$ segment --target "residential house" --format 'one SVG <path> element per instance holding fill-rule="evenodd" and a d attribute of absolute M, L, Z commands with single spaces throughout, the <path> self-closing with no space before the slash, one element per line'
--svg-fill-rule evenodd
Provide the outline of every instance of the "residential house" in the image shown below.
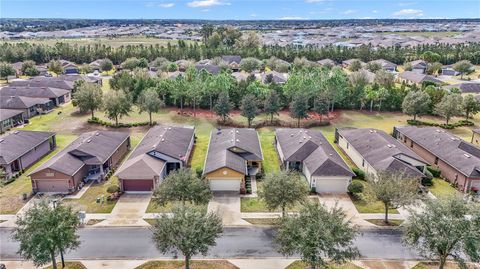
<path fill-rule="evenodd" d="M 74 82 L 61 79 L 61 75 L 60 77 L 35 77 L 25 80 L 17 80 L 13 81 L 8 85 L 10 86 L 21 87 L 49 87 L 67 90 L 72 91 L 74 86 Z"/>
<path fill-rule="evenodd" d="M 317 61 L 318 64 L 322 66 L 327 66 L 332 67 L 336 65 L 336 62 L 332 60 L 327 58 L 328 59 L 324 59 Z"/>
<path fill-rule="evenodd" d="M 358 59 L 350 59 L 348 60 L 342 61 L 342 67 L 344 68 L 348 68 L 353 62 L 358 61 L 361 63 L 361 66 L 365 66 L 365 63 L 362 61 Z"/>
<path fill-rule="evenodd" d="M 282 84 L 286 83 L 288 78 L 288 74 L 281 73 L 276 71 L 270 71 L 266 72 L 263 72 L 259 74 L 256 74 L 258 80 L 259 78 L 263 83 L 267 84 L 272 83 L 278 84 Z"/>
<path fill-rule="evenodd" d="M 358 129 L 354 128 L 345 128 L 343 129 L 336 129 L 335 136 L 335 141 L 339 146 L 350 158 L 356 165 L 356 166 L 367 174 L 377 175 L 381 171 L 400 171 L 416 178 L 423 178 L 426 170 L 427 162 L 421 157 L 391 136 L 383 131 L 375 129 L 369 128 Z"/>
<path fill-rule="evenodd" d="M 101 71 L 101 66 L 103 62 L 106 59 L 98 59 L 94 61 L 89 64 L 90 68 L 94 71 Z"/>
<path fill-rule="evenodd" d="M 11 109 L 20 110 L 24 112 L 24 119 L 28 119 L 36 115 L 41 114 L 47 113 L 54 108 L 54 104 L 50 99 L 46 98 L 35 98 L 20 96 L 0 96 L 0 109 Z"/>
<path fill-rule="evenodd" d="M 423 74 L 426 72 L 427 66 L 427 62 L 423 60 L 416 60 L 409 63 L 412 69 L 411 71 L 416 73 Z"/>
<path fill-rule="evenodd" d="M 47 98 L 52 101 L 55 106 L 59 106 L 59 105 L 70 101 L 71 96 L 71 92 L 67 90 L 55 88 L 47 87 L 26 87 L 8 86 L 0 89 L 0 96 L 7 96 L 5 97 L 14 96 L 21 96 L 35 98 Z"/>
<path fill-rule="evenodd" d="M 232 71 L 238 71 L 240 68 L 241 56 L 237 55 L 224 55 L 223 57 L 222 55 L 222 60 L 225 61 Z"/>
<path fill-rule="evenodd" d="M 474 129 L 472 130 L 472 134 L 471 143 L 472 143 L 476 145 L 479 145 L 480 147 L 480 129 Z"/>
<path fill-rule="evenodd" d="M 397 79 L 399 83 L 403 83 L 404 82 L 409 85 L 414 84 L 420 85 L 425 82 L 428 81 L 438 85 L 440 85 L 444 82 L 430 75 L 422 74 L 417 73 L 412 71 L 407 71 L 400 73 L 397 77 Z"/>
<path fill-rule="evenodd" d="M 0 133 L 3 133 L 7 131 L 13 127 L 20 125 L 24 123 L 25 113 L 24 111 L 20 110 L 10 109 L 6 109 L 0 108 Z"/>
<path fill-rule="evenodd" d="M 450 182 L 456 184 L 461 192 L 466 192 L 470 190 L 480 191 L 480 147 L 466 141 L 442 129 L 435 127 L 420 128 L 415 126 L 401 126 L 394 128 L 394 134 L 397 139 L 402 142 L 427 161 L 430 166 L 438 167 L 441 171 L 441 176 Z"/>
<path fill-rule="evenodd" d="M 195 142 L 194 127 L 189 127 L 166 126 L 160 125 L 150 129 L 142 140 L 115 174 L 119 180 L 121 191 L 134 191 L 139 192 L 151 191 L 171 172 L 186 166 Z"/>
<path fill-rule="evenodd" d="M 383 59 L 377 59 L 379 60 L 374 60 L 369 63 L 378 63 L 381 67 L 384 70 L 390 72 L 395 72 L 397 67 L 397 65 L 387 60 Z"/>
<path fill-rule="evenodd" d="M 282 129 L 275 129 L 275 138 L 276 148 L 279 155 L 282 167 L 286 169 L 299 171 L 305 175 L 310 187 L 318 193 L 346 193 L 348 185 L 350 184 L 354 174 L 345 162 L 323 135 L 320 131 L 309 130 L 305 129 Z"/>
<path fill-rule="evenodd" d="M 457 71 L 453 69 L 453 65 L 446 65 L 442 67 L 441 71 L 441 75 L 448 76 L 455 76 L 460 75 L 460 72 Z"/>
<path fill-rule="evenodd" d="M 64 60 L 60 60 L 61 63 L 64 71 L 62 72 L 65 74 L 78 74 L 79 72 L 78 66 L 74 63 L 69 61 Z"/>
<path fill-rule="evenodd" d="M 204 70 L 213 75 L 219 74 L 221 72 L 221 68 L 219 66 L 211 64 L 207 64 L 201 65 L 203 64 L 198 64 L 194 67 L 199 71 L 200 71 Z"/>
<path fill-rule="evenodd" d="M 212 191 L 234 191 L 238 192 L 245 189 L 251 180 L 261 171 L 262 167 L 263 154 L 261 149 L 257 131 L 249 128 L 235 128 L 231 129 L 219 129 L 211 132 L 210 140 L 206 157 L 203 174 L 208 181 Z"/>
<path fill-rule="evenodd" d="M 47 154 L 55 149 L 56 143 L 55 133 L 51 132 L 25 131 L 14 131 L 0 137 L 0 167 L 5 171 L 7 179 L 8 178 L 26 169 L 35 163 Z"/>
<path fill-rule="evenodd" d="M 461 92 L 462 93 L 472 93 L 479 94 L 480 92 L 480 83 L 478 82 L 468 82 L 464 83 L 456 84 L 445 86 L 444 88 L 449 90 L 455 88 L 459 89 Z"/>
<path fill-rule="evenodd" d="M 91 181 L 101 181 L 109 171 L 117 167 L 120 162 L 130 148 L 130 139 L 128 133 L 107 131 L 91 131 L 83 134 L 64 149 L 30 173 L 32 184 L 32 188 L 34 192 L 69 193 L 76 191 L 84 183 Z"/>

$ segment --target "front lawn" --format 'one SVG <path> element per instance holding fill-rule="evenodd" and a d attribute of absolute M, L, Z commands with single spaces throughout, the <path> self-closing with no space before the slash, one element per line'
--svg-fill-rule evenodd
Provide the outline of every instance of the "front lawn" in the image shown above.
<path fill-rule="evenodd" d="M 145 213 L 171 213 L 172 211 L 172 209 L 175 204 L 175 203 L 170 202 L 165 205 L 166 206 L 158 207 L 151 199 Z M 204 205 L 195 205 L 194 207 L 205 212 L 207 211 L 207 204 L 202 204 Z M 187 204 L 191 204 L 189 203 L 187 202 Z"/>
<path fill-rule="evenodd" d="M 225 260 L 191 260 L 190 265 L 191 268 L 200 269 L 239 269 L 238 267 Z M 136 269 L 180 269 L 184 268 L 184 261 L 176 260 L 172 261 L 150 261 L 143 264 L 135 268 Z"/>
<path fill-rule="evenodd" d="M 274 141 L 275 136 L 274 132 L 272 128 L 263 128 L 258 130 L 259 134 L 259 138 L 264 158 L 263 163 L 263 169 L 265 173 L 271 173 L 279 171 L 280 167 L 279 163 L 279 159 L 275 148 Z"/>
<path fill-rule="evenodd" d="M 351 263 L 347 262 L 348 263 L 340 264 L 329 263 L 327 269 L 362 269 L 362 268 Z M 284 269 L 306 269 L 310 268 L 308 265 L 301 261 L 295 261 L 288 266 Z"/>
<path fill-rule="evenodd" d="M 353 199 L 351 199 L 356 208 L 359 213 L 384 213 L 385 209 L 384 205 L 381 201 L 369 202 L 364 201 L 364 200 L 352 198 Z M 399 213 L 397 209 L 391 208 L 390 208 L 388 213 L 391 214 L 397 214 Z"/>
<path fill-rule="evenodd" d="M 88 269 L 80 262 L 74 261 L 76 262 L 65 262 L 65 269 Z M 62 266 L 61 261 L 59 262 L 57 262 L 57 268 L 62 268 Z M 50 266 L 43 268 L 46 269 L 52 269 L 52 268 L 51 264 Z"/>
<path fill-rule="evenodd" d="M 429 190 L 435 197 L 440 198 L 444 198 L 460 194 L 455 188 L 450 185 L 450 183 L 442 179 L 438 178 L 435 178 L 431 181 L 433 182 L 433 186 L 429 187 Z"/>
<path fill-rule="evenodd" d="M 241 200 L 241 212 L 245 212 L 249 213 L 254 212 L 281 212 L 281 208 L 274 211 L 269 211 L 266 206 L 264 201 L 261 199 L 257 197 L 242 197 Z M 302 205 L 300 204 L 295 205 L 295 206 L 287 208 L 287 212 L 297 212 L 301 209 Z M 310 198 L 310 201 L 314 203 L 319 203 L 319 202 L 318 198 Z"/>
<path fill-rule="evenodd" d="M 112 176 L 109 180 L 103 181 L 97 184 L 97 183 L 92 184 L 86 192 L 78 199 L 64 199 L 62 202 L 73 207 L 78 210 L 86 211 L 86 213 L 111 213 L 111 212 L 116 204 L 117 200 L 108 201 L 107 198 L 110 194 L 107 191 L 108 187 L 112 185 L 118 185 L 118 177 Z M 97 204 L 97 197 L 104 201 Z"/>

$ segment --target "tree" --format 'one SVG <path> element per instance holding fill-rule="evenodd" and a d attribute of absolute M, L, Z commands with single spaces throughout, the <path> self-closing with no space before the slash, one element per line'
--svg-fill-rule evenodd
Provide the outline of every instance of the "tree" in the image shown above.
<path fill-rule="evenodd" d="M 354 240 L 358 233 L 357 228 L 347 219 L 344 211 L 336 206 L 329 210 L 322 205 L 309 203 L 300 211 L 299 216 L 283 218 L 280 226 L 274 240 L 278 245 L 279 252 L 285 255 L 289 255 L 299 254 L 303 262 L 309 265 L 311 269 L 320 268 L 327 268 L 328 264 L 327 260 L 337 263 L 342 263 L 356 258 L 360 256 L 359 250 L 354 246 Z"/>
<path fill-rule="evenodd" d="M 87 74 L 92 72 L 92 67 L 88 64 L 83 64 L 79 66 L 79 72 L 82 74 Z"/>
<path fill-rule="evenodd" d="M 155 88 L 147 88 L 146 90 L 141 93 L 139 99 L 138 98 L 139 113 L 146 112 L 149 114 L 149 122 L 151 126 L 152 124 L 152 113 L 158 113 L 160 109 L 164 107 L 165 105 L 163 101 L 159 97 L 157 92 Z"/>
<path fill-rule="evenodd" d="M 205 213 L 194 208 L 183 205 L 174 207 L 172 211 L 173 215 L 171 217 L 164 214 L 158 219 L 152 228 L 153 236 L 153 240 L 158 250 L 164 254 L 168 252 L 180 252 L 184 255 L 186 269 L 190 269 L 190 259 L 195 255 L 199 254 L 206 255 L 208 251 L 209 247 L 217 245 L 215 241 L 222 232 L 223 229 L 220 217 L 213 213 Z"/>
<path fill-rule="evenodd" d="M 419 254 L 431 260 L 438 260 L 440 269 L 444 268 L 447 258 L 451 257 L 461 265 L 464 265 L 464 257 L 467 256 L 474 262 L 480 262 L 480 210 L 470 205 L 458 197 L 452 196 L 452 197 L 440 199 L 427 199 L 425 202 L 425 208 L 420 212 L 412 210 L 408 219 L 403 226 L 404 233 L 403 238 L 404 243 L 418 250 Z M 463 266 L 459 268 L 467 268 Z"/>
<path fill-rule="evenodd" d="M 395 84 L 394 79 L 394 75 L 391 73 L 384 70 L 380 70 L 375 73 L 375 75 L 374 82 L 383 87 L 389 89 L 393 88 Z"/>
<path fill-rule="evenodd" d="M 121 64 L 121 68 L 123 69 L 127 69 L 132 70 L 138 67 L 140 67 L 141 63 L 139 59 L 135 57 L 131 57 L 133 58 L 128 58 L 123 62 Z"/>
<path fill-rule="evenodd" d="M 373 200 L 378 200 L 383 203 L 385 211 L 385 217 L 384 221 L 387 225 L 389 223 L 388 216 L 388 212 L 390 208 L 397 208 L 409 205 L 413 203 L 417 197 L 419 180 L 407 174 L 406 171 L 381 171 L 376 174 L 371 174 L 367 176 L 367 180 L 370 184 L 370 188 L 367 188 L 367 199 Z"/>
<path fill-rule="evenodd" d="M 374 111 L 373 110 L 374 102 L 378 100 L 378 92 L 377 88 L 371 85 L 367 85 L 365 88 L 365 94 L 366 100 L 370 101 L 370 112 Z"/>
<path fill-rule="evenodd" d="M 108 59 L 105 59 L 101 61 L 100 66 L 100 70 L 103 72 L 107 72 L 113 69 L 113 65 L 112 61 Z"/>
<path fill-rule="evenodd" d="M 458 116 L 462 114 L 462 106 L 463 100 L 461 95 L 459 94 L 446 94 L 442 99 L 434 108 L 434 113 L 446 119 L 446 124 L 448 124 L 450 119 L 455 116 Z"/>
<path fill-rule="evenodd" d="M 470 116 L 470 115 L 474 115 L 480 112 L 480 103 L 475 98 L 472 94 L 467 94 L 463 99 L 463 105 L 462 105 L 465 115 L 467 121 L 469 120 Z"/>
<path fill-rule="evenodd" d="M 442 68 L 443 65 L 439 62 L 434 62 L 429 64 L 428 65 L 426 71 L 427 74 L 433 75 L 437 75 Z"/>
<path fill-rule="evenodd" d="M 405 97 L 402 103 L 402 112 L 408 115 L 413 116 L 413 120 L 416 120 L 416 116 L 420 116 L 428 113 L 431 102 L 430 96 L 426 92 L 420 91 L 410 91 Z"/>
<path fill-rule="evenodd" d="M 51 60 L 47 66 L 48 70 L 56 74 L 62 74 L 64 71 L 62 64 L 59 60 Z"/>
<path fill-rule="evenodd" d="M 87 82 L 83 82 L 78 86 L 77 90 L 73 93 L 73 98 L 75 102 L 78 106 L 82 112 L 90 111 L 92 119 L 94 118 L 94 111 L 100 109 L 103 103 L 103 95 L 102 90 L 100 85 L 93 83 Z"/>
<path fill-rule="evenodd" d="M 191 169 L 182 168 L 171 172 L 163 181 L 160 185 L 155 188 L 153 195 L 152 201 L 158 205 L 163 206 L 169 202 L 181 201 L 184 205 L 187 202 L 197 204 L 206 204 L 212 198 L 212 194 L 207 183 L 196 175 Z"/>
<path fill-rule="evenodd" d="M 314 102 L 314 106 L 313 110 L 318 114 L 320 115 L 320 120 L 322 120 L 322 116 L 326 114 L 328 114 L 329 108 L 328 96 L 327 98 L 325 95 L 325 93 L 321 93 L 320 95 L 315 98 Z"/>
<path fill-rule="evenodd" d="M 130 111 L 131 113 L 131 104 L 132 106 L 131 98 L 127 94 L 122 91 L 109 91 L 104 97 L 104 106 L 105 112 L 108 118 L 115 120 L 115 125 L 118 126 L 118 119 L 123 116 L 127 116 Z"/>
<path fill-rule="evenodd" d="M 261 65 L 262 65 L 261 61 L 255 58 L 249 57 L 247 58 L 243 58 L 240 62 L 240 68 L 244 71 L 250 73 L 256 70 L 260 69 Z"/>
<path fill-rule="evenodd" d="M 265 100 L 264 105 L 264 110 L 269 116 L 270 114 L 270 121 L 272 125 L 273 123 L 273 119 L 274 115 L 278 115 L 278 113 L 282 107 L 279 96 L 277 92 L 273 90 L 271 90 L 268 94 Z"/>
<path fill-rule="evenodd" d="M 293 206 L 306 200 L 309 190 L 306 182 L 300 176 L 298 172 L 290 171 L 281 171 L 276 173 L 266 174 L 264 181 L 264 188 L 259 193 L 259 197 L 264 200 L 266 205 L 269 210 L 273 210 L 281 208 L 283 217 L 285 215 L 287 207 Z"/>
<path fill-rule="evenodd" d="M 62 268 L 64 268 L 63 253 L 70 250 L 76 249 L 80 244 L 79 238 L 76 232 L 80 223 L 76 212 L 69 206 L 64 206 L 60 204 L 52 207 L 47 200 L 41 200 L 28 209 L 24 215 L 18 217 L 16 223 L 16 227 L 13 232 L 13 239 L 20 242 L 20 248 L 18 252 L 23 259 L 32 260 L 35 266 L 42 266 L 52 261 L 52 268 L 57 269 L 56 257 L 59 253 L 62 254 Z"/>
<path fill-rule="evenodd" d="M 22 62 L 21 72 L 23 75 L 30 76 L 38 76 L 39 74 L 39 72 L 37 68 L 36 67 L 36 63 L 33 61 L 29 60 Z"/>
<path fill-rule="evenodd" d="M 297 119 L 297 127 L 300 127 L 300 120 L 308 118 L 308 101 L 304 94 L 299 94 L 295 96 L 290 104 L 290 113 L 291 117 Z"/>
<path fill-rule="evenodd" d="M 226 118 L 229 117 L 230 112 L 232 108 L 232 104 L 230 102 L 229 96 L 227 92 L 223 91 L 219 94 L 216 105 L 215 104 L 214 109 L 217 115 L 222 117 L 224 123 L 226 122 Z"/>
<path fill-rule="evenodd" d="M 469 72 L 472 71 L 473 66 L 470 61 L 466 60 L 463 60 L 458 62 L 453 65 L 453 69 L 461 74 L 461 79 L 463 79 L 463 76 L 464 74 Z"/>
<path fill-rule="evenodd" d="M 15 70 L 10 64 L 3 62 L 1 62 L 0 65 L 0 78 L 4 79 L 8 77 L 9 76 L 15 75 Z"/>
<path fill-rule="evenodd" d="M 241 111 L 241 115 L 247 118 L 248 124 L 248 129 L 249 127 L 250 129 L 252 120 L 259 114 L 259 111 L 257 103 L 257 97 L 252 94 L 248 94 L 242 98 L 241 107 L 240 106 Z"/>
<path fill-rule="evenodd" d="M 349 70 L 353 72 L 358 71 L 362 68 L 362 63 L 358 60 L 354 60 L 348 67 Z"/>
<path fill-rule="evenodd" d="M 429 63 L 437 62 L 440 61 L 441 57 L 439 54 L 431 51 L 427 51 L 423 53 L 421 57 L 422 59 Z"/>
<path fill-rule="evenodd" d="M 378 71 L 382 70 L 382 66 L 379 62 L 373 61 L 370 62 L 366 64 L 366 69 L 370 71 L 371 72 L 376 73 Z"/>

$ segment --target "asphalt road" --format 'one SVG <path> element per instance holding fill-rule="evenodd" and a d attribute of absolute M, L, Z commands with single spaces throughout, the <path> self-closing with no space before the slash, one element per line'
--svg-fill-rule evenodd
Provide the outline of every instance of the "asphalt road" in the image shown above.
<path fill-rule="evenodd" d="M 151 231 L 147 228 L 134 228 L 121 227 L 117 228 L 85 228 L 79 230 L 81 245 L 78 249 L 67 254 L 66 258 L 85 259 L 143 259 L 165 257 L 172 257 L 172 254 L 164 255 L 158 252 L 151 240 Z M 217 245 L 211 248 L 206 258 L 238 258 L 261 257 L 278 257 L 283 256 L 276 252 L 272 241 L 274 234 L 274 229 L 257 227 L 239 228 L 230 227 L 225 229 L 223 234 L 217 241 Z M 363 258 L 378 259 L 397 259 L 401 260 L 419 258 L 416 254 L 401 244 L 401 232 L 393 229 L 362 230 L 362 235 L 357 238 L 355 244 L 359 249 Z M 16 254 L 19 244 L 11 240 L 11 229 L 1 228 L 0 233 L 0 260 L 15 260 L 21 258 Z"/>

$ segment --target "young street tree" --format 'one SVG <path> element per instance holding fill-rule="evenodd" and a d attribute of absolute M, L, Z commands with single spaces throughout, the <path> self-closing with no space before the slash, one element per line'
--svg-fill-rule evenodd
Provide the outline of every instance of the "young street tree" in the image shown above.
<path fill-rule="evenodd" d="M 461 77 L 461 79 L 463 79 L 463 75 L 466 73 L 470 72 L 472 70 L 473 66 L 470 61 L 466 60 L 462 60 L 454 64 L 453 67 L 454 70 L 460 73 Z"/>
<path fill-rule="evenodd" d="M 273 210 L 281 208 L 283 217 L 285 215 L 287 207 L 293 206 L 304 201 L 308 195 L 309 189 L 305 181 L 301 179 L 299 174 L 297 172 L 289 171 L 281 171 L 277 173 L 267 174 L 264 180 L 264 186 L 263 190 L 259 192 L 259 197 L 264 200 L 268 209 Z"/>
<path fill-rule="evenodd" d="M 259 113 L 259 111 L 257 103 L 257 97 L 256 97 L 252 94 L 248 94 L 242 98 L 242 101 L 240 109 L 241 109 L 241 115 L 247 118 L 248 126 L 249 129 L 251 126 L 252 121 Z"/>
<path fill-rule="evenodd" d="M 115 125 L 118 126 L 118 119 L 123 116 L 127 116 L 131 109 L 131 98 L 121 90 L 115 91 L 109 91 L 104 97 L 104 106 L 105 112 L 108 118 L 115 120 Z"/>
<path fill-rule="evenodd" d="M 461 95 L 459 94 L 446 94 L 442 99 L 434 108 L 434 113 L 446 119 L 446 124 L 448 124 L 450 119 L 455 116 L 458 116 L 462 114 L 462 106 L 463 100 Z"/>
<path fill-rule="evenodd" d="M 420 116 L 428 113 L 430 106 L 431 102 L 430 97 L 426 92 L 420 91 L 410 91 L 405 97 L 402 103 L 402 112 L 408 115 L 413 116 L 413 120 L 416 120 L 417 116 Z"/>
<path fill-rule="evenodd" d="M 76 233 L 80 223 L 76 212 L 70 207 L 64 206 L 60 204 L 54 207 L 46 200 L 41 200 L 28 210 L 23 216 L 19 216 L 16 222 L 16 227 L 13 232 L 13 239 L 20 243 L 20 248 L 18 252 L 22 258 L 33 261 L 34 265 L 39 267 L 51 262 L 54 269 L 57 269 L 56 256 L 60 253 L 75 249 L 80 245 L 79 237 Z M 65 267 L 62 254 L 62 268 Z"/>
<path fill-rule="evenodd" d="M 277 92 L 273 90 L 271 90 L 268 94 L 264 102 L 264 110 L 266 114 L 270 115 L 270 121 L 272 125 L 273 123 L 273 119 L 274 115 L 278 115 L 278 113 L 282 107 L 280 100 L 280 98 Z"/>
<path fill-rule="evenodd" d="M 358 233 L 357 228 L 346 218 L 346 214 L 340 208 L 336 207 L 329 210 L 322 205 L 318 204 L 308 203 L 300 212 L 299 216 L 295 217 L 287 217 L 283 219 L 274 241 L 279 245 L 278 251 L 283 254 L 290 256 L 295 254 L 299 254 L 303 262 L 309 265 L 311 269 L 328 267 L 327 259 L 332 262 L 341 263 L 354 259 L 360 256 L 358 249 L 353 245 L 353 241 Z"/>
<path fill-rule="evenodd" d="M 84 83 L 79 84 L 77 88 L 73 95 L 73 99 L 82 112 L 90 111 L 92 119 L 94 118 L 94 111 L 100 109 L 103 103 L 103 94 L 100 85 L 92 83 L 86 82 L 82 82 Z"/>
<path fill-rule="evenodd" d="M 464 258 L 469 257 L 472 262 L 480 262 L 480 210 L 467 203 L 460 198 L 453 196 L 447 199 L 428 199 L 425 201 L 426 207 L 420 212 L 412 210 L 410 216 L 403 226 L 404 233 L 403 240 L 406 244 L 418 250 L 419 254 L 431 260 L 438 260 L 440 269 L 444 268 L 447 259 L 451 257 L 460 265 L 464 265 Z"/>
<path fill-rule="evenodd" d="M 390 208 L 398 208 L 402 206 L 406 206 L 412 204 L 418 196 L 417 195 L 419 181 L 404 172 L 396 171 L 381 171 L 376 174 L 378 175 L 371 174 L 367 176 L 367 180 L 370 186 L 366 189 L 367 198 L 373 200 L 378 200 L 383 203 L 385 211 L 385 217 L 384 221 L 387 225 L 389 223 L 388 216 L 388 212 Z"/>
<path fill-rule="evenodd" d="M 300 127 L 300 120 L 308 118 L 308 102 L 307 97 L 303 94 L 299 94 L 295 96 L 290 104 L 290 113 L 291 117 L 297 119 L 297 127 Z"/>
<path fill-rule="evenodd" d="M 51 60 L 47 66 L 48 70 L 56 74 L 60 74 L 63 73 L 64 70 L 61 62 L 57 60 Z"/>
<path fill-rule="evenodd" d="M 224 91 L 223 91 L 219 93 L 216 105 L 215 104 L 214 109 L 217 115 L 222 117 L 224 123 L 226 122 L 226 118 L 229 117 L 230 112 L 232 108 L 232 105 L 230 101 L 228 93 Z"/>
<path fill-rule="evenodd" d="M 141 93 L 138 100 L 139 111 L 140 113 L 145 112 L 147 112 L 149 116 L 149 124 L 152 125 L 152 113 L 158 113 L 160 109 L 164 107 L 165 105 L 158 95 L 157 91 L 153 88 L 148 88 Z"/>
<path fill-rule="evenodd" d="M 185 261 L 185 269 L 189 269 L 192 256 L 199 254 L 206 255 L 208 251 L 209 247 L 217 245 L 215 241 L 223 231 L 222 223 L 220 217 L 211 212 L 207 214 L 194 208 L 183 205 L 182 206 L 174 207 L 172 211 L 173 215 L 171 218 L 164 213 L 152 227 L 153 236 L 153 240 L 158 250 L 163 253 L 171 252 L 175 253 L 178 251 L 183 254 Z"/>
<path fill-rule="evenodd" d="M 39 72 L 37 68 L 36 67 L 36 63 L 33 61 L 29 60 L 22 62 L 21 72 L 23 75 L 30 76 L 35 76 L 39 75 Z"/>
<path fill-rule="evenodd" d="M 163 206 L 170 202 L 180 201 L 183 205 L 187 202 L 197 204 L 206 204 L 212 198 L 212 194 L 207 183 L 203 180 L 197 177 L 195 173 L 189 169 L 184 168 L 171 172 L 160 185 L 155 188 L 152 199 L 158 206 Z"/>
<path fill-rule="evenodd" d="M 463 100 L 463 105 L 462 105 L 465 115 L 467 122 L 470 118 L 470 115 L 474 115 L 480 112 L 480 103 L 475 98 L 472 94 L 469 94 L 465 96 Z"/>

